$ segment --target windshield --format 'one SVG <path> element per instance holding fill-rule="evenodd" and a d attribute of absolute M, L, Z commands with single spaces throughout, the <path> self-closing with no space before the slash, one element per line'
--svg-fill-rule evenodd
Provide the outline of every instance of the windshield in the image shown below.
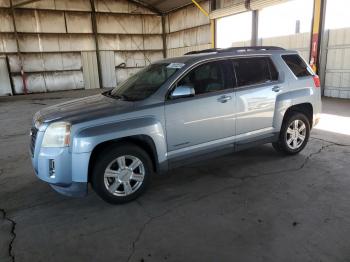
<path fill-rule="evenodd" d="M 152 64 L 148 66 L 139 72 L 129 78 L 124 82 L 117 87 L 112 90 L 109 94 L 110 96 L 126 100 L 134 101 L 137 100 L 142 100 L 148 97 L 156 92 L 159 88 L 165 81 L 179 70 L 185 64 L 173 63 L 158 63 L 156 64 Z"/>

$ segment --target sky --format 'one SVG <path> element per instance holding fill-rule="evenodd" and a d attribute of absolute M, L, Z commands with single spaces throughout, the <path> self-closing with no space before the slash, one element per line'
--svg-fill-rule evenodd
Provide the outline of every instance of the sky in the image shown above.
<path fill-rule="evenodd" d="M 326 20 L 325 25 L 326 29 L 332 29 L 350 27 L 350 17 L 349 13 L 350 9 L 350 0 L 328 0 L 327 3 L 326 16 Z"/>
<path fill-rule="evenodd" d="M 313 0 L 294 0 L 281 4 L 265 8 L 259 11 L 259 36 L 264 38 L 271 37 L 295 34 L 296 30 L 296 20 L 300 21 L 300 33 L 310 32 L 311 28 L 313 7 Z M 217 45 L 222 48 L 231 46 L 233 42 L 237 42 L 250 40 L 251 36 L 252 16 L 252 12 L 245 12 L 237 15 L 225 17 L 217 20 Z M 326 19 L 325 23 L 326 29 L 333 29 L 346 27 L 350 27 L 350 17 L 349 13 L 350 7 L 350 0 L 327 0 L 327 6 Z"/>

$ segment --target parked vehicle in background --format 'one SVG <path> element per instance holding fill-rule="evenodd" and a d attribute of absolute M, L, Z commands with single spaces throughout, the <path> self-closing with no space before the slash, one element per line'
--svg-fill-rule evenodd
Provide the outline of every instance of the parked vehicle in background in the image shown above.
<path fill-rule="evenodd" d="M 66 195 L 86 195 L 89 182 L 99 196 L 111 203 L 124 203 L 136 198 L 146 190 L 153 173 L 163 173 L 172 168 L 209 157 L 241 150 L 258 144 L 271 143 L 276 150 L 288 155 L 298 154 L 307 144 L 311 128 L 318 122 L 321 109 L 321 96 L 319 79 L 297 52 L 275 47 L 240 47 L 242 48 L 212 49 L 189 53 L 182 57 L 167 59 L 152 64 L 133 76 L 113 90 L 97 95 L 64 103 L 44 109 L 35 114 L 31 131 L 31 151 L 32 161 L 36 175 L 48 183 L 57 191 Z"/>

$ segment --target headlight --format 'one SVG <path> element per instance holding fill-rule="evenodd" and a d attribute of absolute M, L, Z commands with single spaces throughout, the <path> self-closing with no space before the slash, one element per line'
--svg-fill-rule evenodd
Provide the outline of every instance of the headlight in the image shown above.
<path fill-rule="evenodd" d="M 43 118 L 41 116 L 39 110 L 34 116 L 34 118 L 33 119 L 35 128 L 39 129 L 43 122 Z"/>
<path fill-rule="evenodd" d="M 43 122 L 41 119 L 39 119 L 35 121 L 34 124 L 35 128 L 38 129 L 39 129 Z"/>
<path fill-rule="evenodd" d="M 45 132 L 42 144 L 42 147 L 64 147 L 69 146 L 70 140 L 70 131 L 71 127 L 70 123 L 64 122 L 57 122 L 49 125 Z"/>

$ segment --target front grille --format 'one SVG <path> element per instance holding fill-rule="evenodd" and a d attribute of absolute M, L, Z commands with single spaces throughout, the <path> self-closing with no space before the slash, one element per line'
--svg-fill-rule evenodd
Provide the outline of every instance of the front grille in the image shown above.
<path fill-rule="evenodd" d="M 31 130 L 30 134 L 31 134 L 30 148 L 32 156 L 34 156 L 35 144 L 37 136 L 38 129 L 37 129 L 34 127 L 32 127 Z"/>

